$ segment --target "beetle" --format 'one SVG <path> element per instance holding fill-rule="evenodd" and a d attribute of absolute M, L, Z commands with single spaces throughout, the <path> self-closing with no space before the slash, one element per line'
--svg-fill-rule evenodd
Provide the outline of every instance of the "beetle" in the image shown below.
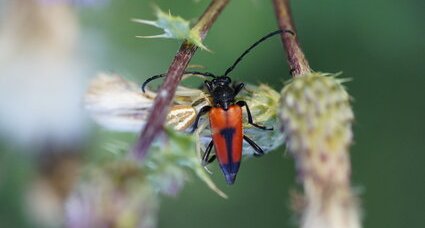
<path fill-rule="evenodd" d="M 187 71 L 185 74 L 199 75 L 212 78 L 212 80 L 205 80 L 204 86 L 211 97 L 211 105 L 206 105 L 200 109 L 192 126 L 191 134 L 197 129 L 200 117 L 208 113 L 212 138 L 205 151 L 202 157 L 202 165 L 205 166 L 213 161 L 217 158 L 221 169 L 225 177 L 227 183 L 230 185 L 234 183 L 239 169 L 242 156 L 242 144 L 244 139 L 255 150 L 254 156 L 258 157 L 263 155 L 264 151 L 256 143 L 243 133 L 242 118 L 243 120 L 242 108 L 245 107 L 249 124 L 257 128 L 264 130 L 273 130 L 273 127 L 267 127 L 254 123 L 248 104 L 244 101 L 237 101 L 236 97 L 240 91 L 244 88 L 244 83 L 233 83 L 229 75 L 243 58 L 247 54 L 258 45 L 272 36 L 284 33 L 295 35 L 291 30 L 277 30 L 266 35 L 254 43 L 240 55 L 232 65 L 227 69 L 223 75 L 217 76 L 208 72 Z M 159 74 L 149 78 L 141 85 L 144 92 L 147 84 L 151 81 L 164 76 L 165 78 L 166 74 Z M 210 156 L 213 146 L 215 149 L 215 155 Z"/>

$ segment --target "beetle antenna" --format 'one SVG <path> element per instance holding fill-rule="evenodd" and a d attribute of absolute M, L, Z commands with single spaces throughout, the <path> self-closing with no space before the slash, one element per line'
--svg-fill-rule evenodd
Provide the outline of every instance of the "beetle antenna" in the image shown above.
<path fill-rule="evenodd" d="M 159 78 L 164 77 L 167 75 L 165 74 L 158 74 L 160 75 L 156 75 L 152 76 L 143 82 L 142 86 L 141 87 L 141 88 L 143 92 L 144 94 L 145 92 L 145 88 L 148 83 L 154 80 Z"/>
<path fill-rule="evenodd" d="M 147 84 L 156 79 L 161 78 L 166 76 L 165 72 L 164 74 L 160 74 L 152 76 L 143 82 L 141 88 L 143 92 L 144 94 L 145 92 L 145 88 L 147 85 Z M 213 74 L 208 72 L 206 72 L 188 71 L 183 73 L 186 74 L 202 75 L 201 76 L 216 78 L 217 77 Z"/>
<path fill-rule="evenodd" d="M 190 74 L 199 75 L 203 76 L 208 77 L 216 78 L 217 76 L 211 73 L 207 72 L 201 72 L 193 71 L 189 71 L 184 73 L 185 74 Z"/>
<path fill-rule="evenodd" d="M 295 36 L 295 34 L 293 31 L 289 30 L 278 30 L 273 32 L 272 32 L 263 37 L 250 46 L 232 65 L 225 71 L 224 76 L 227 76 L 243 58 L 246 54 L 248 54 L 251 50 L 264 41 L 273 36 L 278 34 L 287 33 L 291 34 Z"/>

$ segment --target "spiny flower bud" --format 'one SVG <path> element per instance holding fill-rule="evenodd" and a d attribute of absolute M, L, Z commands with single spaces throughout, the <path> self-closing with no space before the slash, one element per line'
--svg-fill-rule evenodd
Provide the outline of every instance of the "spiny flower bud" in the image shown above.
<path fill-rule="evenodd" d="M 350 163 L 348 149 L 352 141 L 352 134 L 351 125 L 354 117 L 350 104 L 350 97 L 341 84 L 344 80 L 338 79 L 333 75 L 322 73 L 311 73 L 294 78 L 288 82 L 281 93 L 281 101 L 280 117 L 287 147 L 296 159 L 298 177 L 304 188 L 305 198 L 302 221 L 302 227 L 326 227 L 330 228 L 345 227 L 360 227 L 356 201 L 350 187 Z"/>
<path fill-rule="evenodd" d="M 260 130 L 247 123 L 246 119 L 247 117 L 245 112 L 244 114 L 244 134 L 250 137 L 267 153 L 275 149 L 283 144 L 283 136 L 277 127 L 279 120 L 277 113 L 279 105 L 279 93 L 269 86 L 262 84 L 258 86 L 248 85 L 246 87 L 246 93 L 243 93 L 240 99 L 246 101 L 250 109 L 255 122 L 270 127 L 274 127 L 274 131 L 268 131 Z M 253 156 L 255 151 L 250 145 L 245 142 L 244 143 L 243 155 Z"/>
<path fill-rule="evenodd" d="M 202 42 L 201 36 L 199 30 L 195 28 L 191 29 L 189 20 L 186 20 L 178 16 L 174 16 L 169 12 L 163 12 L 159 7 L 155 7 L 156 14 L 157 20 L 132 19 L 133 22 L 149 25 L 162 29 L 163 29 L 164 33 L 163 34 L 148 36 L 136 36 L 139 38 L 165 38 L 182 40 L 186 40 L 194 44 L 204 50 L 210 51 Z"/>
<path fill-rule="evenodd" d="M 120 160 L 99 166 L 100 165 L 86 167 L 84 174 L 66 203 L 66 227 L 130 227 L 151 228 L 156 226 L 157 214 L 159 206 L 159 198 L 142 169 L 133 161 Z"/>
<path fill-rule="evenodd" d="M 335 78 L 325 74 L 315 73 L 295 78 L 288 83 L 282 91 L 281 108 L 280 117 L 283 124 L 284 132 L 289 140 L 287 145 L 290 151 L 295 153 L 299 151 L 312 150 L 325 153 L 340 153 L 345 152 L 352 139 L 351 124 L 353 118 L 353 114 L 349 103 L 350 97 L 341 84 L 341 80 Z"/>

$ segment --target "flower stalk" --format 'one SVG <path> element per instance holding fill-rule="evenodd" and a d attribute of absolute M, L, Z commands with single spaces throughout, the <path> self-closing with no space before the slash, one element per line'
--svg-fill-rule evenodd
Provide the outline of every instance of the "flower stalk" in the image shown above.
<path fill-rule="evenodd" d="M 158 95 L 155 99 L 154 103 L 147 121 L 148 124 L 143 129 L 133 150 L 134 157 L 139 160 L 143 160 L 146 156 L 147 152 L 155 138 L 163 131 L 163 125 L 166 119 L 167 114 L 175 93 L 177 87 L 187 66 L 197 49 L 196 45 L 187 41 L 184 41 L 169 68 L 164 82 L 161 86 L 158 92 Z M 217 18 L 229 1 L 230 0 L 213 0 L 192 30 L 199 32 L 202 41 L 206 36 L 208 31 Z"/>
<path fill-rule="evenodd" d="M 298 41 L 297 36 L 289 33 L 282 33 L 281 36 L 282 42 L 285 48 L 285 53 L 287 57 L 287 61 L 290 68 L 290 72 L 293 77 L 306 74 L 311 72 L 311 69 L 306 58 L 299 45 Z M 275 11 L 279 26 L 281 30 L 288 30 L 293 31 L 296 35 L 296 29 L 293 22 L 291 12 L 289 6 L 289 0 L 273 0 Z"/>

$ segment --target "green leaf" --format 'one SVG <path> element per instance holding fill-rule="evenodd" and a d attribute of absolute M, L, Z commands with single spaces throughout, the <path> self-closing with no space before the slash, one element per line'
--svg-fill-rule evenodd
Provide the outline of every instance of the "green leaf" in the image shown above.
<path fill-rule="evenodd" d="M 169 12 L 168 14 L 162 11 L 159 7 L 155 7 L 156 14 L 157 20 L 132 19 L 133 22 L 140 23 L 153 26 L 161 29 L 165 32 L 163 34 L 147 36 L 136 36 L 139 38 L 165 38 L 182 40 L 186 40 L 193 44 L 194 44 L 202 49 L 209 51 L 207 47 L 203 44 L 199 31 L 190 28 L 190 22 L 178 16 L 174 16 Z"/>
<path fill-rule="evenodd" d="M 176 161 L 177 163 L 190 169 L 212 190 L 222 197 L 227 199 L 227 195 L 220 190 L 214 183 L 211 179 L 210 175 L 206 172 L 200 161 L 200 157 L 196 155 L 200 152 L 196 150 L 197 147 L 196 142 L 199 141 L 198 136 L 194 135 L 189 135 L 182 133 L 176 131 L 172 129 L 166 128 L 166 132 L 169 139 L 170 144 L 168 148 L 173 151 L 169 151 L 176 156 Z"/>

